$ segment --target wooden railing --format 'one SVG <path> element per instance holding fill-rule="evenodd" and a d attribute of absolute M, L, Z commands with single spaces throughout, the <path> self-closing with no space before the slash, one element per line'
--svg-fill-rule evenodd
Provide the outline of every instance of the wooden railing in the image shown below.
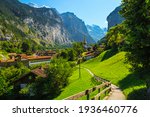
<path fill-rule="evenodd" d="M 102 94 L 106 94 L 104 95 L 107 96 L 105 95 L 111 91 L 111 83 L 109 82 L 104 82 L 100 85 L 96 86 L 92 88 L 79 93 L 66 98 L 63 100 L 76 100 L 84 96 L 86 96 L 86 99 L 89 100 L 100 100 L 102 95 Z M 91 98 L 90 99 L 90 94 L 95 91 L 98 90 L 98 94 L 95 96 Z M 101 90 L 102 88 L 102 92 Z"/>
<path fill-rule="evenodd" d="M 94 75 L 95 80 L 98 82 L 105 82 L 103 83 L 107 82 L 111 82 L 110 81 L 102 78 L 98 76 Z"/>

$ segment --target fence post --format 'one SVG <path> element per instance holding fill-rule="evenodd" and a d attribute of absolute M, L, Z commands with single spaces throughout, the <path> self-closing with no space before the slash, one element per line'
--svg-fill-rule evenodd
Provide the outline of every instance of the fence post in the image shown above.
<path fill-rule="evenodd" d="M 106 84 L 104 89 L 106 89 L 108 86 L 108 84 Z M 105 91 L 105 97 L 107 95 L 107 91 Z"/>
<path fill-rule="evenodd" d="M 89 90 L 86 90 L 87 100 L 91 99 L 90 98 Z"/>
<path fill-rule="evenodd" d="M 109 90 L 109 94 L 111 91 L 111 87 Z M 108 85 L 111 86 L 111 83 Z"/>
<path fill-rule="evenodd" d="M 100 87 L 98 90 L 98 93 L 100 93 Z M 98 100 L 100 100 L 100 96 L 99 95 Z"/>

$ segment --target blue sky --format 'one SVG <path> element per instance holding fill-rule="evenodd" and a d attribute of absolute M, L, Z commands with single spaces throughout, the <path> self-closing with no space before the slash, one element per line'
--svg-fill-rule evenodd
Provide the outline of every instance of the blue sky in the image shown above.
<path fill-rule="evenodd" d="M 121 0 L 19 0 L 24 3 L 28 3 L 31 2 L 36 4 L 40 6 L 44 5 L 52 7 L 57 9 L 59 13 L 68 12 L 72 12 L 78 17 L 84 21 L 85 23 L 90 25 L 95 24 L 100 26 L 101 27 L 107 27 L 106 17 L 107 19 L 107 17 L 110 13 L 112 11 L 118 6 L 121 4 Z"/>

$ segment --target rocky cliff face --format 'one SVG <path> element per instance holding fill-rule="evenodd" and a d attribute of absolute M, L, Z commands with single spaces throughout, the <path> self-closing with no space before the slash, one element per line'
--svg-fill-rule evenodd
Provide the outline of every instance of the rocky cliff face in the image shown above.
<path fill-rule="evenodd" d="M 38 38 L 40 38 L 47 41 L 48 42 L 52 44 L 66 44 L 70 42 L 70 40 L 68 38 L 68 33 L 63 26 L 63 23 L 61 18 L 59 14 L 55 9 L 45 8 L 39 8 L 36 15 L 36 18 L 32 17 L 28 17 L 23 20 L 24 22 L 25 23 L 29 25 L 27 26 L 29 26 L 38 34 Z"/>
<path fill-rule="evenodd" d="M 29 6 L 25 4 L 20 3 L 18 0 L 1 0 L 0 3 L 0 39 L 3 40 L 9 40 L 15 38 L 20 38 L 24 39 L 28 38 L 29 39 L 36 39 L 40 42 L 53 45 L 54 44 L 65 44 L 70 43 L 70 40 L 68 38 L 68 34 L 64 27 L 63 28 L 63 23 L 59 13 L 55 10 L 57 9 L 49 8 L 34 8 Z"/>
<path fill-rule="evenodd" d="M 91 25 L 93 26 L 88 25 L 86 26 L 91 37 L 97 42 L 98 41 L 105 36 L 107 29 L 103 28 L 105 29 L 103 29 L 96 25 Z"/>
<path fill-rule="evenodd" d="M 121 23 L 124 19 L 125 18 L 121 17 L 121 15 L 119 13 L 120 9 L 121 11 L 121 6 L 117 7 L 114 11 L 113 10 L 107 18 L 108 24 L 108 29 L 109 29 L 114 26 Z"/>
<path fill-rule="evenodd" d="M 73 40 L 71 41 L 76 41 L 80 42 L 84 40 L 85 37 L 88 44 L 89 43 L 93 43 L 95 42 L 89 34 L 87 29 L 85 23 L 75 15 L 72 13 L 69 12 L 61 14 L 62 19 L 64 24 L 64 26 L 69 33 L 69 39 Z"/>

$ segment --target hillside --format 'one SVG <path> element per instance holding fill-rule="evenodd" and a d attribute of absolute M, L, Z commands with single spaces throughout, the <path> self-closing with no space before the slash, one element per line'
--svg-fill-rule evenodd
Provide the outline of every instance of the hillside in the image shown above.
<path fill-rule="evenodd" d="M 108 80 L 122 89 L 128 100 L 129 99 L 144 99 L 146 98 L 144 93 L 139 92 L 145 90 L 145 85 L 143 81 L 139 78 L 137 74 L 132 74 L 129 70 L 130 66 L 126 63 L 125 62 L 125 56 L 126 52 L 121 52 L 115 55 L 111 55 L 111 51 L 109 50 L 102 53 L 97 57 L 87 61 L 81 64 L 81 67 L 87 68 L 93 72 L 96 75 L 103 78 Z M 82 69 L 81 73 L 82 78 L 80 79 L 79 80 L 78 68 L 69 79 L 70 79 L 70 83 L 62 92 L 56 99 L 63 99 L 67 97 L 82 91 L 96 85 L 95 83 L 94 85 L 91 79 L 93 77 L 84 69 Z M 140 95 L 141 97 L 138 96 Z"/>
<path fill-rule="evenodd" d="M 86 70 L 82 68 L 81 71 L 81 78 L 79 78 L 79 71 L 80 70 L 76 69 L 73 74 L 69 79 L 69 85 L 65 88 L 63 90 L 60 95 L 56 98 L 54 99 L 59 100 L 60 100 L 68 97 L 75 94 L 90 88 L 94 87 L 96 85 L 95 82 L 92 82 L 92 78 L 91 74 L 88 74 L 90 73 Z"/>
<path fill-rule="evenodd" d="M 59 14 L 56 9 L 52 8 L 37 8 L 31 7 L 25 4 L 21 3 L 17 0 L 1 0 L 0 3 L 0 40 L 14 40 L 14 38 L 17 39 L 21 40 L 25 39 L 36 40 L 38 43 L 43 45 L 44 47 L 46 43 L 48 47 L 48 45 L 59 44 L 65 44 L 70 43 L 70 40 L 68 39 L 67 32 L 64 28 L 63 25 L 63 23 Z"/>
<path fill-rule="evenodd" d="M 125 56 L 126 52 L 121 52 L 111 57 L 109 56 L 111 51 L 105 51 L 99 56 L 98 57 L 88 61 L 83 64 L 83 66 L 91 70 L 94 74 L 110 81 L 114 84 L 120 87 L 123 91 L 127 98 L 128 99 L 142 99 L 146 98 L 144 92 L 142 96 L 140 93 L 141 93 L 140 90 L 144 90 L 146 88 L 145 84 L 141 78 L 139 78 L 138 74 L 132 73 L 129 70 L 130 66 L 126 63 L 125 62 Z M 140 94 L 141 97 L 137 96 Z M 139 89 L 139 93 L 138 91 Z M 133 95 L 135 96 L 132 96 Z"/>
<path fill-rule="evenodd" d="M 37 45 L 45 47 L 51 47 L 57 45 L 61 46 L 62 45 L 69 45 L 73 42 L 79 42 L 83 41 L 83 38 L 86 37 L 87 42 L 90 44 L 95 42 L 89 34 L 85 25 L 85 23 L 74 14 L 69 12 L 67 13 L 59 14 L 59 13 L 55 8 L 39 7 L 31 3 L 30 5 L 22 3 L 17 0 L 1 0 L 0 3 L 0 41 L 15 41 L 22 42 L 23 40 L 27 40 L 33 42 L 33 45 Z"/>

